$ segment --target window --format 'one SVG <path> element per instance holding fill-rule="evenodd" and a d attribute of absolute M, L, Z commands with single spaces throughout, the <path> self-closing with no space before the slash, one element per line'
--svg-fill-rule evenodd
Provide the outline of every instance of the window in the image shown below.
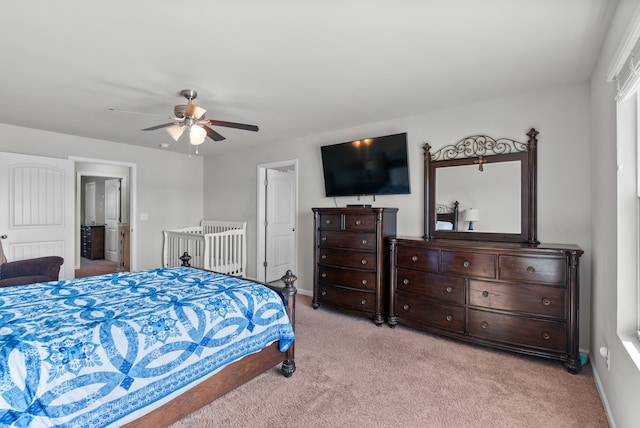
<path fill-rule="evenodd" d="M 640 193 L 640 96 L 640 31 L 635 31 L 636 37 L 630 38 L 630 42 L 626 44 L 627 55 L 621 55 L 615 74 L 618 92 L 617 97 L 617 238 L 618 245 L 617 258 L 617 301 L 618 305 L 617 322 L 618 335 L 638 368 L 640 369 Z M 636 25 L 636 29 L 640 30 L 640 25 Z"/>

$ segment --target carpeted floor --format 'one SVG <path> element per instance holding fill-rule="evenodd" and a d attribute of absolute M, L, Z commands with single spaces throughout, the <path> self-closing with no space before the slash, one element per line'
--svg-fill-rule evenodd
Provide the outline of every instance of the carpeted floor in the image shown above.
<path fill-rule="evenodd" d="M 323 308 L 312 310 L 309 297 L 298 296 L 296 322 L 296 372 L 289 380 L 281 376 L 278 368 L 274 368 L 175 424 L 171 428 L 244 427 L 418 427 L 567 428 L 608 427 L 607 420 L 588 365 L 577 375 L 570 375 L 560 363 L 485 348 L 438 337 L 401 326 L 391 329 L 386 325 L 378 327 L 368 320 L 339 313 Z"/>
<path fill-rule="evenodd" d="M 116 272 L 118 271 L 118 263 L 110 261 L 103 259 L 99 259 L 91 260 L 87 258 L 81 257 L 81 264 L 80 268 L 75 270 L 75 277 L 78 278 L 98 275 Z"/>

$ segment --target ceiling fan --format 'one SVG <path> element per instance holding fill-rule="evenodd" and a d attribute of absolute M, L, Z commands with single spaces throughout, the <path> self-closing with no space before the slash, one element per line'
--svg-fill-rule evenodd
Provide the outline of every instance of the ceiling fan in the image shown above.
<path fill-rule="evenodd" d="M 143 129 L 143 131 L 150 131 L 165 128 L 171 137 L 176 141 L 186 132 L 189 138 L 189 143 L 196 146 L 202 144 L 207 136 L 215 141 L 221 141 L 226 138 L 214 130 L 209 126 L 218 126 L 234 128 L 252 131 L 258 131 L 258 126 L 232 122 L 209 119 L 205 118 L 206 109 L 191 102 L 197 97 L 197 91 L 189 89 L 183 89 L 179 94 L 187 99 L 187 104 L 177 105 L 174 108 L 174 117 L 172 122 L 158 125 Z"/>

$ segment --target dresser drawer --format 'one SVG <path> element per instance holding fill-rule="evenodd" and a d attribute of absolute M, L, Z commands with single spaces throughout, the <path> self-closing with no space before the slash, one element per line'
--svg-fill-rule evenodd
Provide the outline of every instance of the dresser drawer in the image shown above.
<path fill-rule="evenodd" d="M 396 265 L 435 272 L 438 271 L 438 252 L 439 251 L 415 247 L 397 246 Z"/>
<path fill-rule="evenodd" d="M 362 231 L 371 231 L 375 232 L 376 228 L 376 214 L 346 214 L 344 226 L 345 230 Z"/>
<path fill-rule="evenodd" d="M 469 305 L 511 311 L 561 318 L 565 318 L 565 289 L 540 285 L 496 283 L 484 281 L 469 280 Z"/>
<path fill-rule="evenodd" d="M 412 294 L 398 292 L 396 302 L 396 314 L 400 320 L 407 319 L 419 324 L 435 326 L 445 329 L 462 333 L 465 326 L 465 307 L 425 299 Z"/>
<path fill-rule="evenodd" d="M 320 213 L 319 218 L 318 227 L 322 230 L 341 230 L 341 218 L 342 218 L 341 214 L 331 213 L 333 214 L 325 213 Z"/>
<path fill-rule="evenodd" d="M 360 269 L 375 270 L 376 268 L 376 254 L 369 252 L 343 251 L 330 248 L 321 248 L 319 251 L 319 258 L 318 262 L 321 264 Z"/>
<path fill-rule="evenodd" d="M 318 268 L 318 278 L 320 282 L 370 291 L 375 291 L 376 276 L 374 271 L 364 271 L 336 268 L 320 265 Z"/>
<path fill-rule="evenodd" d="M 506 343 L 527 346 L 559 352 L 566 352 L 566 338 L 565 323 L 548 321 L 469 309 L 469 335 L 480 338 Z"/>
<path fill-rule="evenodd" d="M 465 304 L 465 294 L 464 279 L 460 277 L 448 276 L 431 273 L 417 271 L 401 268 L 397 268 L 397 291 L 402 292 L 410 292 L 429 297 L 448 301 L 454 303 Z"/>
<path fill-rule="evenodd" d="M 507 280 L 533 282 L 565 286 L 566 282 L 567 263 L 564 258 L 524 257 L 518 256 L 499 256 L 499 278 Z"/>
<path fill-rule="evenodd" d="M 320 234 L 320 246 L 323 247 L 348 248 L 359 250 L 365 250 L 376 251 L 377 246 L 375 233 L 364 233 L 341 231 L 322 231 Z"/>
<path fill-rule="evenodd" d="M 371 312 L 371 313 L 375 312 L 375 293 L 361 292 L 320 283 L 318 287 L 319 291 L 319 301 L 334 306 L 361 311 Z"/>
<path fill-rule="evenodd" d="M 446 251 L 442 251 L 442 272 L 452 274 L 488 278 L 495 278 L 495 266 L 496 256 L 492 254 L 488 254 L 468 252 Z"/>

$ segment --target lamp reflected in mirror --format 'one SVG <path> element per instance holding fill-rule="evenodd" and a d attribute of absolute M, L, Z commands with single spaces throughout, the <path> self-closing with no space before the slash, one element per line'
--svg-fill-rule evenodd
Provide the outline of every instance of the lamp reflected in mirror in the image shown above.
<path fill-rule="evenodd" d="M 468 230 L 473 232 L 474 228 L 474 222 L 476 222 L 480 221 L 480 219 L 479 210 L 474 208 L 469 208 L 464 211 L 463 216 L 463 220 L 468 222 Z"/>

